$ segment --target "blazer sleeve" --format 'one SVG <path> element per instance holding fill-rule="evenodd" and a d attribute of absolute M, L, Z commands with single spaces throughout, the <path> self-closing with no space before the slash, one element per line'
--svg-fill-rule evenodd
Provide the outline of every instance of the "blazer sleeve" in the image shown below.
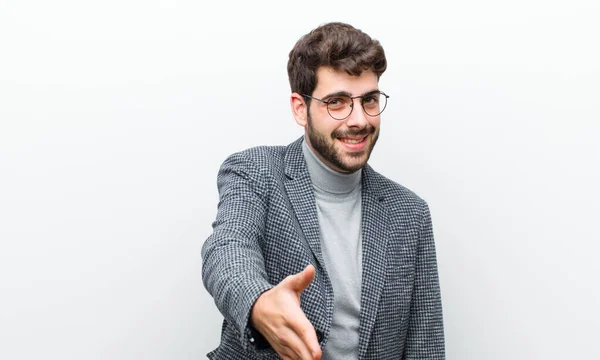
<path fill-rule="evenodd" d="M 204 243 L 202 249 L 202 277 L 204 285 L 227 322 L 234 324 L 240 335 L 239 341 L 245 351 L 258 351 L 250 341 L 255 334 L 254 330 L 249 328 L 248 323 L 252 307 L 257 298 L 265 291 L 273 287 L 268 281 L 260 244 L 263 238 L 267 208 L 265 197 L 267 186 L 266 182 L 261 180 L 260 171 L 249 157 L 239 152 L 226 159 L 219 171 L 217 179 L 219 201 L 216 219 L 212 224 L 213 232 Z"/>
<path fill-rule="evenodd" d="M 436 253 L 430 212 L 427 203 L 423 202 L 423 215 L 419 241 L 416 255 L 415 280 L 411 304 L 408 330 L 403 359 L 408 360 L 418 360 L 433 359 L 438 360 L 445 359 L 445 348 L 441 296 L 437 266 Z"/>

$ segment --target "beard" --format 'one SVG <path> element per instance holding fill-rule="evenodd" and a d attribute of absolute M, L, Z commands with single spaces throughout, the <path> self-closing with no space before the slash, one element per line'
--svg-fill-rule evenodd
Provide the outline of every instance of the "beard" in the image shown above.
<path fill-rule="evenodd" d="M 336 167 L 343 172 L 351 173 L 361 169 L 367 162 L 379 136 L 379 130 L 369 124 L 364 128 L 360 130 L 336 130 L 329 135 L 319 132 L 314 128 L 311 117 L 308 116 L 307 136 L 314 150 L 325 160 Z M 373 134 L 371 142 L 365 149 L 359 152 L 343 152 L 343 150 L 336 148 L 336 139 L 351 136 L 365 136 Z"/>

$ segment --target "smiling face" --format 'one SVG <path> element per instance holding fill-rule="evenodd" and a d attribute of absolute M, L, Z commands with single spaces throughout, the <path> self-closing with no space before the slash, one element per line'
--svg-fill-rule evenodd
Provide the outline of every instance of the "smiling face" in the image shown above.
<path fill-rule="evenodd" d="M 307 143 L 323 163 L 332 169 L 339 172 L 354 172 L 362 168 L 367 162 L 379 135 L 380 115 L 372 117 L 366 114 L 363 109 L 360 98 L 354 99 L 354 108 L 349 116 L 342 120 L 337 120 L 331 117 L 327 109 L 327 104 L 311 99 L 309 110 L 300 94 L 294 93 L 291 100 L 294 113 L 297 123 L 305 128 L 306 139 Z M 317 86 L 311 96 L 326 101 L 331 99 L 333 94 L 345 94 L 353 97 L 367 94 L 378 90 L 378 80 L 376 74 L 371 71 L 366 71 L 357 77 L 325 67 L 317 69 Z"/>

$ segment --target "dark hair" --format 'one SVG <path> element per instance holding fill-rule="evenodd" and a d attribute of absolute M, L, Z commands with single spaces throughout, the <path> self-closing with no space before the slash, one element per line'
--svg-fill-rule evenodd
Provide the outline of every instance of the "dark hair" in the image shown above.
<path fill-rule="evenodd" d="M 289 80 L 292 92 L 311 95 L 317 84 L 316 73 L 318 68 L 323 66 L 332 68 L 338 71 L 343 71 L 351 75 L 359 76 L 363 71 L 371 70 L 376 74 L 378 79 L 386 69 L 387 63 L 383 48 L 379 42 L 360 30 L 348 24 L 337 22 L 332 22 L 321 25 L 299 39 L 290 53 L 287 67 Z"/>

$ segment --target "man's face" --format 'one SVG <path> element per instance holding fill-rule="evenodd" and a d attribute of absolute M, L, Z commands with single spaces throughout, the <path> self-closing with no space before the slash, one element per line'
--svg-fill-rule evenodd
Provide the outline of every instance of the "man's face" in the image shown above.
<path fill-rule="evenodd" d="M 322 161 L 332 169 L 341 172 L 353 172 L 362 168 L 367 162 L 379 135 L 380 115 L 373 117 L 366 114 L 361 105 L 361 99 L 354 99 L 354 108 L 350 116 L 342 120 L 337 120 L 331 117 L 327 109 L 327 105 L 315 100 L 311 100 L 307 123 L 305 129 L 308 144 Z M 378 83 L 376 74 L 370 71 L 364 72 L 359 76 L 352 76 L 344 72 L 338 72 L 330 68 L 321 67 L 317 72 L 317 86 L 311 96 L 319 99 L 328 100 L 332 94 L 345 93 L 351 96 L 363 95 L 378 89 Z"/>

